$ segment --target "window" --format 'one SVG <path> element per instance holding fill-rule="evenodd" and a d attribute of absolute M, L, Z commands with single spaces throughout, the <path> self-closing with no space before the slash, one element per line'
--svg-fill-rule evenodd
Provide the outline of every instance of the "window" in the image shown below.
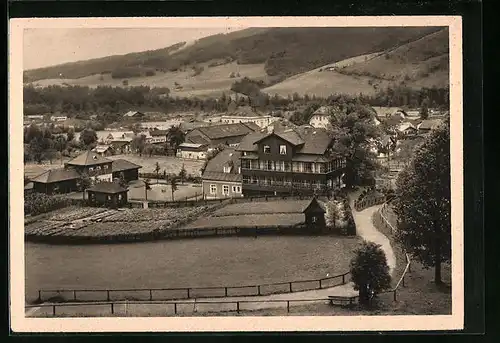
<path fill-rule="evenodd" d="M 271 149 L 270 146 L 266 145 L 265 145 L 263 149 L 263 150 L 265 154 L 269 154 L 271 153 Z"/>
<path fill-rule="evenodd" d="M 266 168 L 264 169 L 269 170 L 273 170 L 273 161 L 266 161 Z"/>
<path fill-rule="evenodd" d="M 248 176 L 243 176 L 243 183 L 247 184 L 250 183 L 250 177 Z"/>
<path fill-rule="evenodd" d="M 231 167 L 229 166 L 224 166 L 223 169 L 224 173 L 230 173 L 231 169 Z"/>
<path fill-rule="evenodd" d="M 248 160 L 242 160 L 241 163 L 241 168 L 248 169 L 250 169 L 250 161 Z"/>
<path fill-rule="evenodd" d="M 101 170 L 101 168 L 102 167 L 98 166 L 97 165 L 96 170 Z"/>
<path fill-rule="evenodd" d="M 89 171 L 93 171 L 95 169 L 93 167 L 89 167 Z"/>
<path fill-rule="evenodd" d="M 291 167 L 290 162 L 284 162 L 284 171 L 290 171 L 291 169 Z"/>
<path fill-rule="evenodd" d="M 241 193 L 241 186 L 232 186 L 232 192 L 235 193 Z"/>
<path fill-rule="evenodd" d="M 304 172 L 308 172 L 308 173 L 312 172 L 312 163 L 308 162 L 304 162 L 303 164 L 303 168 Z"/>
<path fill-rule="evenodd" d="M 228 195 L 229 193 L 229 186 L 227 185 L 223 185 L 223 193 L 224 195 Z"/>
<path fill-rule="evenodd" d="M 310 219 L 312 219 L 312 223 L 316 223 L 317 222 L 317 218 L 318 217 L 314 216 Z"/>
<path fill-rule="evenodd" d="M 210 187 L 210 194 L 216 194 L 217 192 L 217 185 L 213 184 L 211 184 Z"/>
<path fill-rule="evenodd" d="M 108 169 L 108 165 L 104 165 L 104 169 Z"/>
<path fill-rule="evenodd" d="M 286 145 L 280 145 L 280 155 L 285 155 L 287 154 L 286 149 Z"/>

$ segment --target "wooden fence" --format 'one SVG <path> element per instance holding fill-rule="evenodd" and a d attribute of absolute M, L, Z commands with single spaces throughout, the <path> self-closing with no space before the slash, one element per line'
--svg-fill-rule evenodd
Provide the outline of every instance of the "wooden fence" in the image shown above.
<path fill-rule="evenodd" d="M 357 211 L 361 211 L 369 207 L 382 204 L 386 201 L 386 196 L 382 194 L 376 196 L 372 196 L 368 194 L 367 196 L 360 200 L 355 200 L 354 202 L 354 206 Z"/>
<path fill-rule="evenodd" d="M 208 298 L 250 296 L 260 296 L 274 294 L 280 294 L 329 288 L 345 284 L 350 281 L 350 272 L 325 278 L 263 284 L 253 285 L 231 286 L 205 287 L 163 288 L 127 289 L 106 289 L 102 290 L 90 289 L 50 289 L 46 290 L 42 289 L 38 291 L 37 303 L 41 303 L 45 301 L 62 302 L 74 301 L 72 302 L 119 301 L 133 300 L 144 301 L 156 301 L 161 300 L 165 301 L 174 300 Z"/>
<path fill-rule="evenodd" d="M 161 315 L 186 315 L 196 313 L 234 312 L 239 313 L 247 311 L 253 311 L 261 309 L 267 309 L 286 308 L 286 313 L 290 313 L 293 305 L 325 303 L 329 303 L 329 298 L 313 298 L 311 299 L 291 299 L 269 300 L 239 300 L 201 301 L 197 300 L 191 301 L 171 301 L 167 302 L 153 301 L 136 301 L 132 302 L 122 301 L 109 301 L 86 303 L 56 303 L 24 306 L 26 310 L 36 309 L 38 313 L 37 317 L 45 317 L 82 316 L 81 309 L 89 306 L 96 307 L 103 307 L 107 310 L 100 310 L 100 316 L 132 316 L 128 313 L 133 312 L 134 306 L 140 305 L 145 306 L 161 305 Z M 350 297 L 343 297 L 347 303 L 354 304 L 358 296 L 352 296 Z M 68 310 L 71 307 L 76 308 L 76 310 Z M 276 304 L 274 307 L 268 304 Z M 263 304 L 267 304 L 268 306 L 262 306 Z"/>

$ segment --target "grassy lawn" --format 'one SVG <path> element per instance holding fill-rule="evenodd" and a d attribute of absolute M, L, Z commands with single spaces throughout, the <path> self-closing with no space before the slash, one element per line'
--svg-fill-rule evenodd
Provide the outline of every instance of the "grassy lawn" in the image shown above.
<path fill-rule="evenodd" d="M 196 176 L 201 175 L 200 170 L 203 165 L 204 161 L 186 160 L 170 156 L 154 156 L 150 157 L 145 155 L 141 156 L 133 154 L 128 154 L 124 155 L 117 155 L 106 157 L 112 160 L 121 159 L 129 160 L 127 161 L 143 166 L 139 171 L 141 173 L 154 173 L 156 162 L 158 162 L 161 169 L 160 174 L 165 170 L 167 174 L 178 174 L 181 169 L 183 164 L 188 174 Z"/>
<path fill-rule="evenodd" d="M 200 287 L 219 286 L 232 286 L 322 278 L 327 274 L 336 275 L 346 272 L 354 250 L 361 242 L 356 238 L 350 238 L 326 236 L 307 237 L 287 236 L 263 236 L 258 238 L 242 237 L 211 238 L 108 245 L 92 245 L 70 246 L 27 243 L 25 247 L 26 275 L 26 301 L 36 300 L 38 289 L 83 288 L 92 289 Z"/>
<path fill-rule="evenodd" d="M 148 200 L 153 201 L 172 201 L 172 197 L 171 186 L 166 184 L 155 184 L 155 181 L 152 180 L 151 189 L 147 191 L 148 195 L 147 196 Z M 201 185 L 191 184 L 186 183 L 184 184 L 178 184 L 177 190 L 174 193 L 174 200 L 183 200 L 195 197 L 201 195 L 202 191 Z M 128 198 L 131 200 L 145 200 L 145 190 L 141 183 L 137 183 L 137 185 L 129 187 Z"/>

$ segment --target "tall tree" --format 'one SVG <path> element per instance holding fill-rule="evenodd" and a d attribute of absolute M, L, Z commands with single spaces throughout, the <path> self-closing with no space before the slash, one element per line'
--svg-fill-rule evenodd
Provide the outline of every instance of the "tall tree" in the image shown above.
<path fill-rule="evenodd" d="M 88 174 L 84 173 L 82 173 L 79 178 L 77 182 L 77 184 L 79 191 L 83 193 L 83 200 L 85 200 L 85 195 L 86 191 L 92 184 L 92 180 Z"/>
<path fill-rule="evenodd" d="M 408 165 L 398 176 L 396 183 L 396 197 L 394 203 L 394 210 L 398 218 L 397 238 L 411 255 L 422 262 L 425 267 L 434 267 L 435 271 L 434 280 L 436 284 L 442 284 L 441 269 L 441 264 L 451 260 L 451 218 L 450 213 L 451 209 L 450 172 L 450 145 L 449 120 L 445 121 L 442 125 L 432 132 L 427 138 L 416 150 L 414 156 Z"/>
<path fill-rule="evenodd" d="M 351 260 L 350 267 L 351 279 L 354 284 L 354 289 L 359 291 L 359 299 L 360 303 L 365 305 L 369 303 L 371 298 L 375 296 L 382 291 L 390 287 L 391 279 L 387 262 L 386 256 L 380 245 L 370 242 L 364 242 L 362 246 L 355 251 L 355 257 Z"/>
<path fill-rule="evenodd" d="M 420 118 L 426 120 L 424 119 L 428 119 L 429 115 L 429 99 L 427 98 L 422 101 L 422 102 L 420 110 Z"/>
<path fill-rule="evenodd" d="M 346 169 L 344 181 L 348 188 L 361 183 L 364 179 L 368 178 L 378 165 L 375 159 L 375 155 L 371 150 L 371 141 L 380 137 L 381 133 L 373 121 L 374 114 L 369 107 L 359 104 L 352 100 L 345 101 L 342 99 L 336 101 L 337 110 L 331 116 L 331 121 L 332 127 L 331 134 L 334 141 L 333 150 L 335 154 L 339 154 L 346 157 Z"/>
<path fill-rule="evenodd" d="M 185 140 L 185 134 L 182 130 L 180 126 L 180 125 L 176 126 L 172 126 L 168 129 L 167 134 L 167 139 L 170 145 L 175 149 L 177 149 L 179 145 L 183 143 Z"/>
<path fill-rule="evenodd" d="M 174 192 L 178 189 L 177 185 L 177 181 L 175 177 L 173 177 L 170 182 L 172 198 L 172 201 L 174 201 Z"/>
<path fill-rule="evenodd" d="M 183 163 L 181 169 L 179 173 L 179 178 L 181 179 L 181 183 L 183 184 L 185 179 L 187 175 L 187 172 L 184 165 Z"/>
<path fill-rule="evenodd" d="M 131 143 L 131 149 L 136 152 L 140 152 L 139 153 L 141 157 L 146 144 L 146 136 L 141 134 L 134 137 Z"/>
<path fill-rule="evenodd" d="M 90 128 L 86 128 L 88 129 L 84 129 L 80 134 L 80 142 L 87 147 L 90 147 L 97 142 L 97 136 L 96 132 L 92 129 Z"/>
<path fill-rule="evenodd" d="M 160 162 L 156 162 L 154 171 L 155 171 L 157 176 L 156 179 L 158 185 L 159 179 L 159 173 L 161 169 L 159 163 Z"/>

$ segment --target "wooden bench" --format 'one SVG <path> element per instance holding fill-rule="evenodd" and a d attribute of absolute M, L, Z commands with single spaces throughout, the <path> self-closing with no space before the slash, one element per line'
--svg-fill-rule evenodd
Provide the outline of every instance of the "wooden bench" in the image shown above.
<path fill-rule="evenodd" d="M 331 305 L 351 306 L 354 304 L 356 297 L 336 296 L 328 296 L 330 306 Z"/>

